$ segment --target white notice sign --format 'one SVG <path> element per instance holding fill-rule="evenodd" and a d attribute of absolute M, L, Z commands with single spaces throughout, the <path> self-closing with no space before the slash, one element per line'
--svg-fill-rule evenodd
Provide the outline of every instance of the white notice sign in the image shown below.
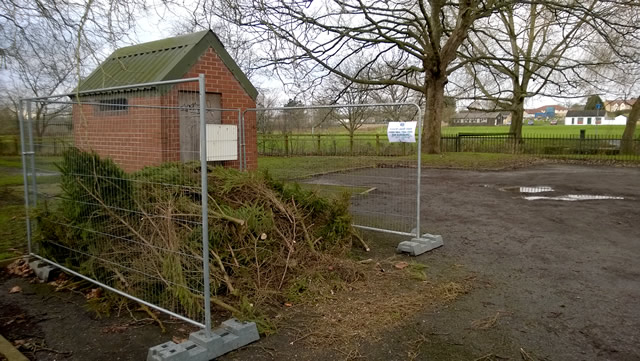
<path fill-rule="evenodd" d="M 389 122 L 387 132 L 389 142 L 398 142 L 415 143 L 415 131 L 417 123 L 416 121 L 412 121 L 408 122 Z"/>

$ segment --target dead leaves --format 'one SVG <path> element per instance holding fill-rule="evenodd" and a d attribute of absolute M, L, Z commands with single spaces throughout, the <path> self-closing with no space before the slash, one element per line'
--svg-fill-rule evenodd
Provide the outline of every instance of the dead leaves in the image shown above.
<path fill-rule="evenodd" d="M 129 325 L 114 325 L 110 326 L 104 327 L 101 330 L 102 333 L 108 334 L 123 333 L 129 329 Z"/>
<path fill-rule="evenodd" d="M 87 300 L 98 299 L 102 297 L 102 292 L 103 292 L 102 288 L 92 288 L 90 292 L 85 295 L 87 296 L 85 296 Z"/>
<path fill-rule="evenodd" d="M 25 278 L 31 276 L 33 272 L 26 259 L 22 258 L 13 262 L 7 266 L 7 270 L 9 274 Z"/>
<path fill-rule="evenodd" d="M 15 286 L 10 289 L 9 294 L 21 293 L 22 292 L 22 288 L 19 286 Z"/>
<path fill-rule="evenodd" d="M 173 335 L 172 340 L 175 344 L 179 344 L 184 342 L 188 340 L 189 339 L 181 337 L 175 336 L 174 337 Z"/>

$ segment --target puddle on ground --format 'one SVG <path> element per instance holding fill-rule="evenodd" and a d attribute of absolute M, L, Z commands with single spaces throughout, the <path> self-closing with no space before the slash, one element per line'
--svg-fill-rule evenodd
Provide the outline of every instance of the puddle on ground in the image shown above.
<path fill-rule="evenodd" d="M 572 202 L 575 201 L 602 200 L 621 200 L 625 199 L 624 197 L 604 195 L 580 194 L 571 194 L 555 196 L 535 195 L 528 195 L 530 194 L 555 192 L 555 188 L 548 186 L 510 186 L 506 187 L 497 188 L 501 191 L 510 192 L 521 194 L 523 199 L 532 201 L 539 200 L 545 200 L 568 201 Z M 484 185 L 485 187 L 489 187 L 489 185 Z"/>
<path fill-rule="evenodd" d="M 499 188 L 500 190 L 509 192 L 524 193 L 539 193 L 552 192 L 555 190 L 551 187 L 547 186 L 536 186 L 530 187 L 516 186 L 513 186 L 509 187 L 505 187 Z"/>
<path fill-rule="evenodd" d="M 524 196 L 523 198 L 526 200 L 547 200 L 568 201 L 574 201 L 597 200 L 623 200 L 624 197 L 613 196 L 601 195 L 578 195 L 570 194 L 568 195 L 551 197 L 547 196 Z"/>

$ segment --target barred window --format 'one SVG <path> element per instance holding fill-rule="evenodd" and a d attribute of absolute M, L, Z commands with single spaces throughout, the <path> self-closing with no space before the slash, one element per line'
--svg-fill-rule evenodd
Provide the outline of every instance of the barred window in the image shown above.
<path fill-rule="evenodd" d="M 125 98 L 117 98 L 113 99 L 99 100 L 98 111 L 101 112 L 126 112 L 128 109 L 128 100 Z"/>

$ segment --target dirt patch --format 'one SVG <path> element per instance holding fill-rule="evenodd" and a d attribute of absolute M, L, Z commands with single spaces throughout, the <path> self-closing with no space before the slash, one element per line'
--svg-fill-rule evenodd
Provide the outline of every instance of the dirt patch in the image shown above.
<path fill-rule="evenodd" d="M 393 266 L 406 257 L 399 256 L 373 263 L 361 271 L 366 276 L 366 280 L 348 285 L 345 289 L 328 294 L 309 305 L 301 306 L 291 312 L 291 318 L 297 323 L 303 322 L 306 326 L 297 330 L 297 338 L 291 342 L 300 343 L 311 348 L 329 348 L 339 353 L 356 355 L 361 345 L 372 340 L 379 342 L 384 338 L 385 333 L 400 325 L 426 309 L 433 309 L 437 306 L 453 302 L 471 289 L 473 279 L 462 269 L 457 270 L 456 274 L 448 274 L 446 282 L 427 275 L 417 276 L 413 265 L 400 269 Z"/>
<path fill-rule="evenodd" d="M 107 315 L 100 315 L 90 309 L 85 296 L 79 293 L 69 292 L 55 292 L 55 287 L 47 284 L 37 283 L 34 278 L 18 278 L 9 275 L 3 270 L 0 276 L 0 333 L 31 360 L 85 360 L 89 361 L 104 360 L 144 360 L 149 347 L 168 341 L 173 337 L 186 337 L 195 327 L 157 314 L 168 330 L 164 334 L 150 317 L 144 313 L 134 310 L 130 313 L 124 310 Z M 21 287 L 21 292 L 11 294 L 7 291 L 16 286 Z"/>

